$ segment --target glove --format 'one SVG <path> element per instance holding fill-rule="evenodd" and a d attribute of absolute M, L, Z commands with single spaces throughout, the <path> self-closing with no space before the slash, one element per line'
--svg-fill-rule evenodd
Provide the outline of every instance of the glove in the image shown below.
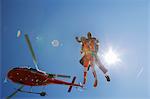
<path fill-rule="evenodd" d="M 76 40 L 78 40 L 78 37 L 75 37 Z"/>

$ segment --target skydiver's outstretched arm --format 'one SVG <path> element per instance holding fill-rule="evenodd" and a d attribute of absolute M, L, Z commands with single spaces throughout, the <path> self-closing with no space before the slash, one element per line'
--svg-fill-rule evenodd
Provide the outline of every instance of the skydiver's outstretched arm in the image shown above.
<path fill-rule="evenodd" d="M 78 43 L 81 43 L 81 39 L 80 41 L 79 37 L 77 37 L 75 38 Z"/>

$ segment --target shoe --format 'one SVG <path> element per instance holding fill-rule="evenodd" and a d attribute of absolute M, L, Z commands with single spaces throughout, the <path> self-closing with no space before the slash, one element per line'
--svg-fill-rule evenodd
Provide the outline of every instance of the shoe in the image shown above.
<path fill-rule="evenodd" d="M 108 83 L 109 81 L 110 83 L 110 77 L 107 75 L 105 75 L 105 77 Z"/>
<path fill-rule="evenodd" d="M 86 82 L 86 79 L 84 79 L 83 84 L 84 86 Z"/>
<path fill-rule="evenodd" d="M 97 87 L 97 84 L 98 80 L 96 79 L 93 86 L 96 87 Z"/>

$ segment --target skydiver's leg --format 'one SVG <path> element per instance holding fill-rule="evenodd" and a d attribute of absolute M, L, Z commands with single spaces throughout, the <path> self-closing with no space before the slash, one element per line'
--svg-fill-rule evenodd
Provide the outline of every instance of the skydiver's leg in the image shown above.
<path fill-rule="evenodd" d="M 79 61 L 81 65 L 84 65 L 84 60 L 85 56 L 84 56 L 79 60 L 81 61 Z M 89 64 L 87 72 L 88 70 L 89 72 L 90 66 Z"/>
<path fill-rule="evenodd" d="M 86 83 L 87 71 L 86 67 L 83 65 L 86 65 L 84 61 L 84 55 L 80 60 L 80 64 L 84 66 L 84 73 L 83 78 L 84 76 L 83 84 L 85 84 Z"/>
<path fill-rule="evenodd" d="M 81 65 L 84 65 L 83 61 L 84 63 L 84 59 L 86 55 L 82 52 L 81 55 L 82 57 L 79 62 L 80 62 Z"/>
<path fill-rule="evenodd" d="M 83 84 L 85 84 L 87 79 L 87 68 L 84 68 L 84 79 Z"/>
<path fill-rule="evenodd" d="M 100 69 L 101 69 L 104 74 L 108 72 L 108 71 L 105 67 L 101 62 L 98 56 L 96 54 L 95 61 L 95 62 L 99 68 Z"/>
<path fill-rule="evenodd" d="M 94 65 L 91 65 L 92 72 L 95 79 L 94 84 L 94 85 L 92 86 L 97 87 L 98 80 L 97 79 L 97 75 L 95 69 L 94 70 Z"/>
<path fill-rule="evenodd" d="M 80 60 L 80 64 L 84 66 L 84 61 L 86 56 L 83 56 Z M 87 70 L 88 72 L 90 68 L 90 63 Z"/>
<path fill-rule="evenodd" d="M 87 79 L 87 71 L 89 63 L 89 61 L 84 61 L 84 79 L 83 84 L 85 84 Z"/>
<path fill-rule="evenodd" d="M 110 81 L 110 78 L 108 74 L 107 73 L 108 71 L 105 67 L 101 62 L 98 56 L 96 55 L 95 59 L 97 59 L 95 61 L 97 65 L 102 71 L 104 73 L 105 77 L 108 82 Z"/>
<path fill-rule="evenodd" d="M 87 72 L 88 70 L 89 72 L 90 66 L 89 64 Z"/>
<path fill-rule="evenodd" d="M 81 65 L 83 65 L 83 58 L 85 57 L 82 57 L 79 62 L 80 62 Z"/>

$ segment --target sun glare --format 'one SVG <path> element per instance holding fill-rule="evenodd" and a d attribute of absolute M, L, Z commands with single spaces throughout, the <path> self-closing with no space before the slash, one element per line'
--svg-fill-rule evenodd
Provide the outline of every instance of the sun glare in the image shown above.
<path fill-rule="evenodd" d="M 121 61 L 119 57 L 118 53 L 114 52 L 111 47 L 110 49 L 109 47 L 108 53 L 107 51 L 104 55 L 104 60 L 105 60 L 107 64 L 114 64 L 120 61 Z"/>

